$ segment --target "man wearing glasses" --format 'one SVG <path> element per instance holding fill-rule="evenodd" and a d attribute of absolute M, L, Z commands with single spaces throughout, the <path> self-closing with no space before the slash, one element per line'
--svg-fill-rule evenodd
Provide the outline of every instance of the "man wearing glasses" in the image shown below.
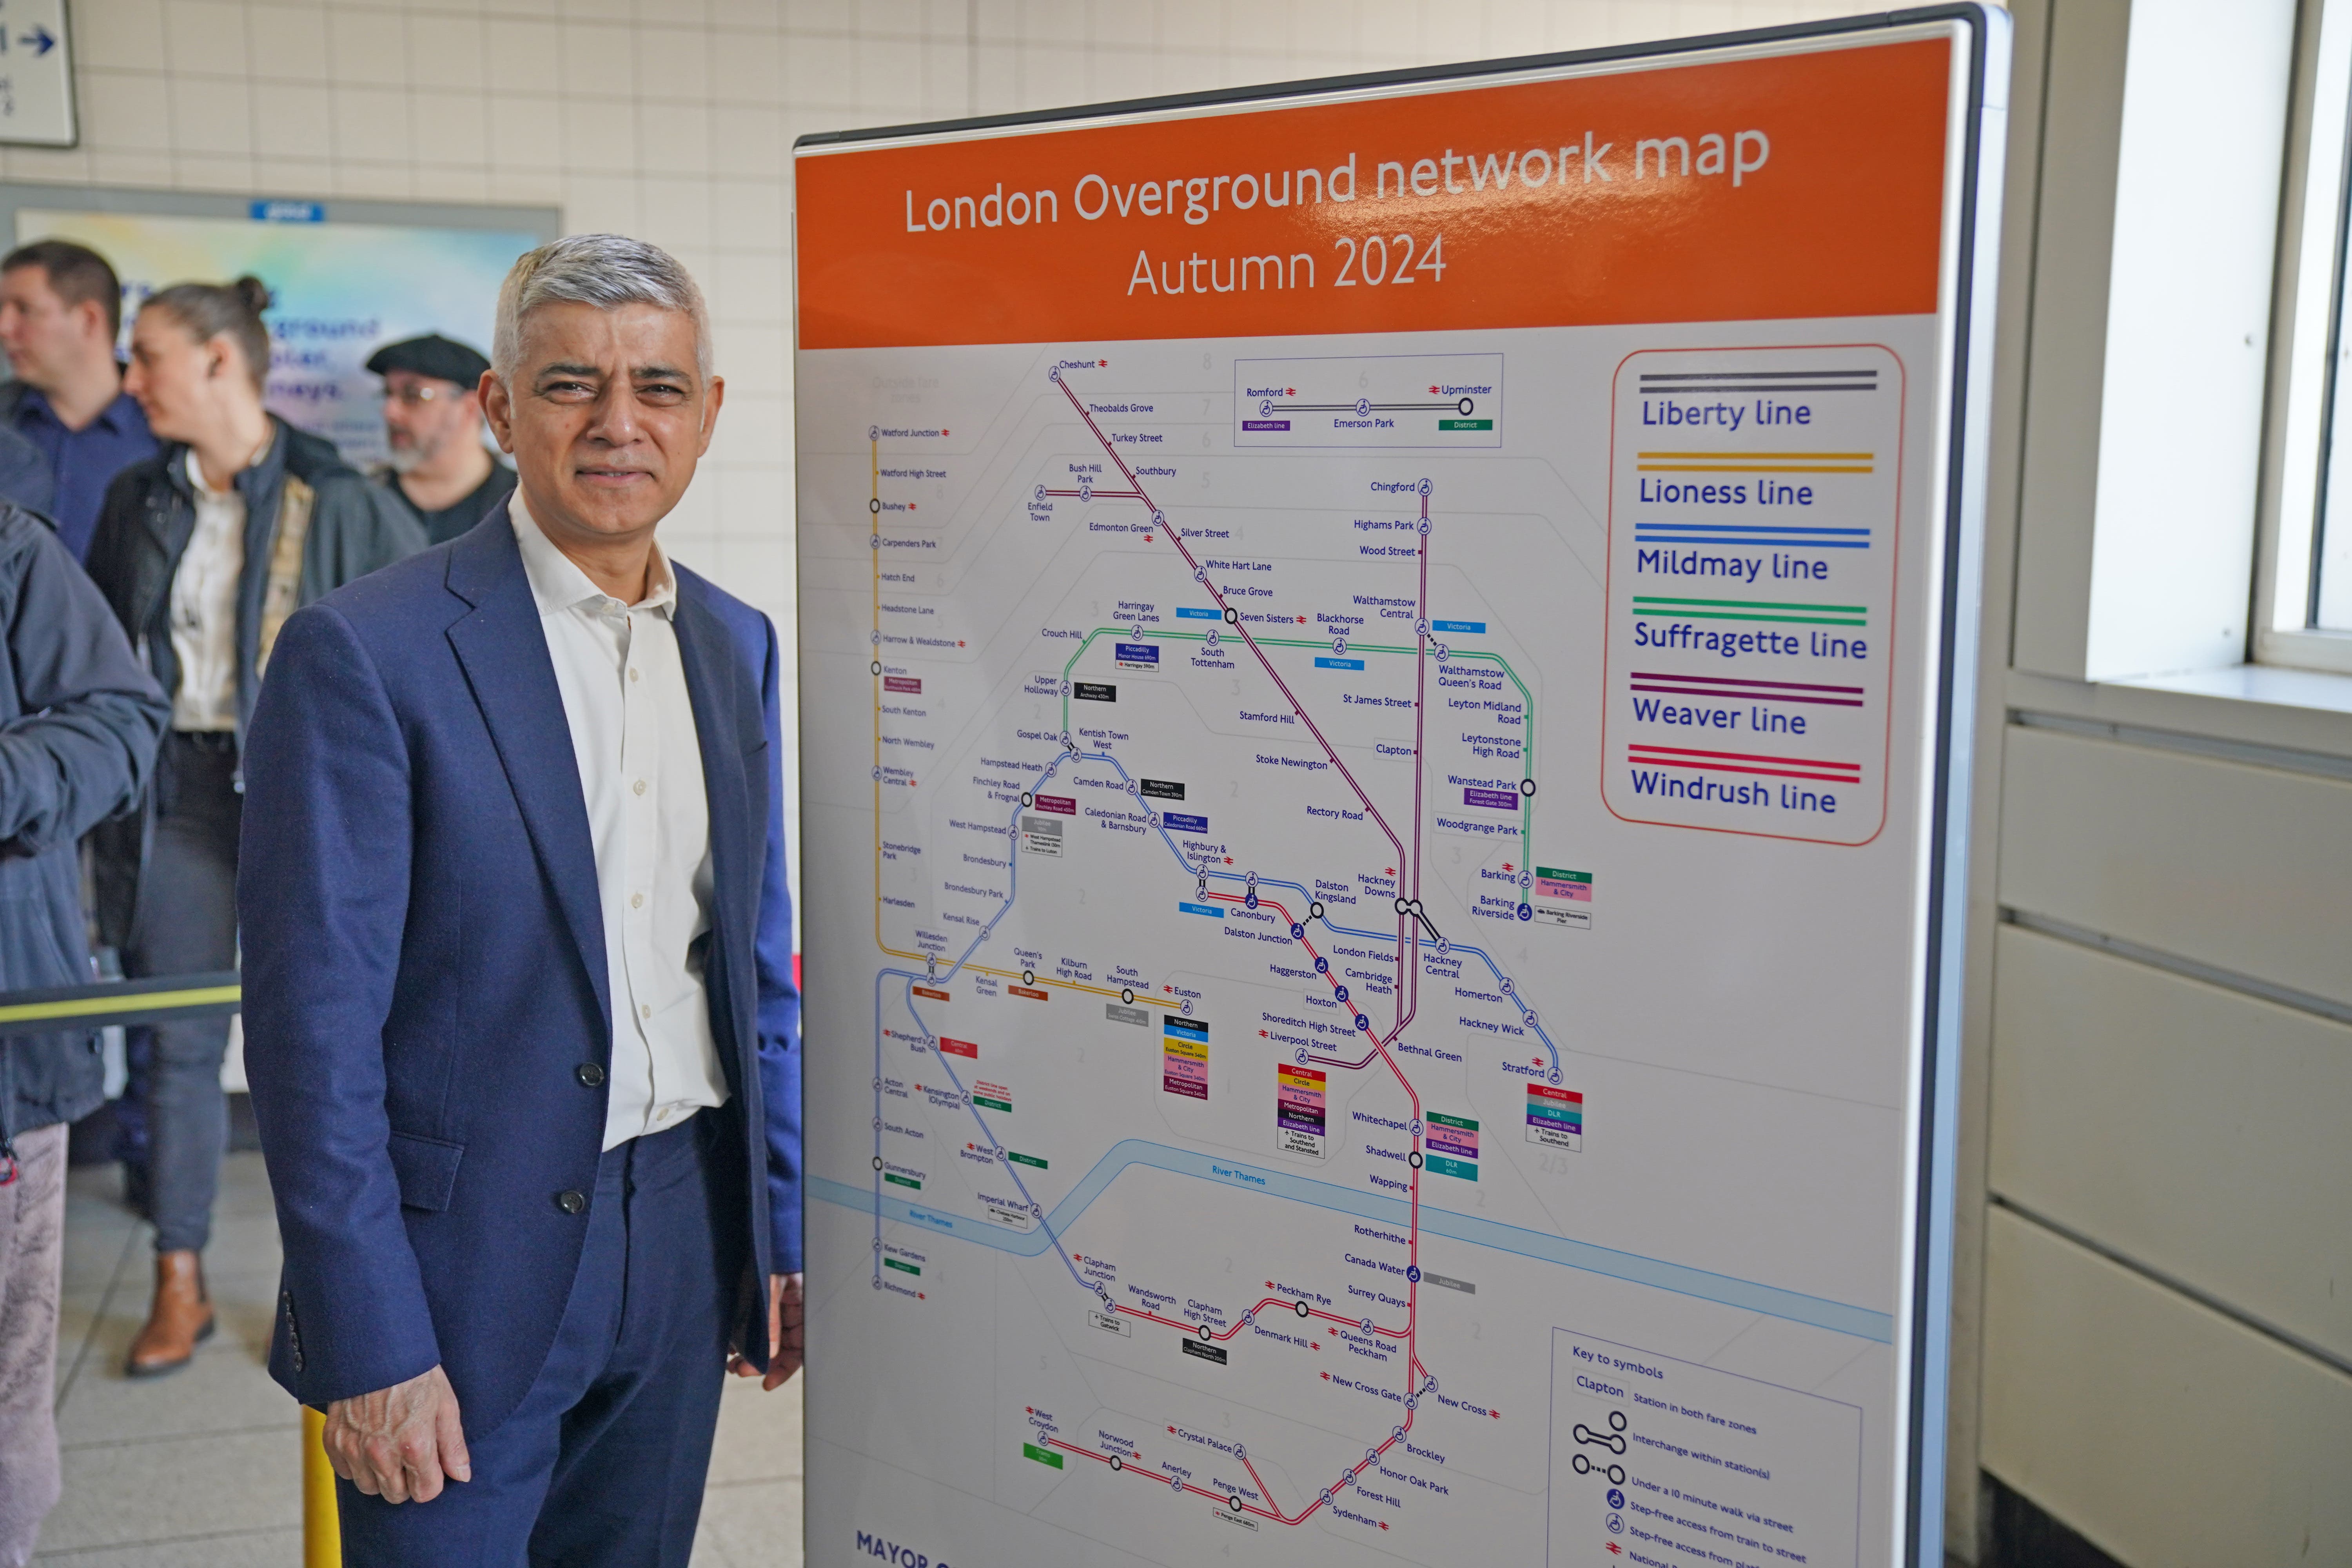
<path fill-rule="evenodd" d="M 483 442 L 483 419 L 478 384 L 489 363 L 473 347 L 435 333 L 383 346 L 366 363 L 367 369 L 383 378 L 383 416 L 391 458 L 381 481 L 423 524 L 432 543 L 438 544 L 466 533 L 516 488 L 515 471 L 496 461 Z"/>

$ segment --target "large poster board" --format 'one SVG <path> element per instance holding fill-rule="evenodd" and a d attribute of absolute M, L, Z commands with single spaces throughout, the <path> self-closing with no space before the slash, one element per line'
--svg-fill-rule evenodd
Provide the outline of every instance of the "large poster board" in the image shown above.
<path fill-rule="evenodd" d="M 985 1563 L 1877 1564 L 1937 1561 L 1958 877 L 1974 622 L 1984 322 L 2005 19 L 1971 6 L 1693 44 L 1018 121 L 804 140 L 798 151 L 800 584 L 808 1020 L 809 1561 Z"/>

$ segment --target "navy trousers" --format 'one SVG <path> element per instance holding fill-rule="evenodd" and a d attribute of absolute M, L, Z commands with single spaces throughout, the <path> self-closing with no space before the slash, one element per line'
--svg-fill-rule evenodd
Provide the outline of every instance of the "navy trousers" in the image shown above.
<path fill-rule="evenodd" d="M 729 1331 L 746 1268 L 741 1163 L 727 1132 L 736 1115 L 732 1105 L 607 1151 L 602 1158 L 582 1262 L 549 1359 L 517 1410 L 495 1429 L 469 1440 L 473 1480 L 449 1483 L 434 1501 L 391 1504 L 338 1482 L 344 1563 L 360 1568 L 688 1568 L 722 1391 Z"/>

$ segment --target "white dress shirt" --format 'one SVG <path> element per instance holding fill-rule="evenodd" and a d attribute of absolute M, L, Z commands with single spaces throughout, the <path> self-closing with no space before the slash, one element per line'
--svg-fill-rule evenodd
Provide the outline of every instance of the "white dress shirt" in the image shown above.
<path fill-rule="evenodd" d="M 677 579 L 657 543 L 652 548 L 646 596 L 633 606 L 605 594 L 538 529 L 519 489 L 511 499 L 511 520 L 563 702 L 593 837 L 613 1011 L 608 1111 L 603 1148 L 676 1126 L 699 1110 L 724 1104 L 729 1093 L 718 1054 L 696 941 L 709 930 L 713 883 L 708 803 L 693 712 L 674 626 Z"/>
<path fill-rule="evenodd" d="M 213 732 L 234 731 L 237 716 L 237 595 L 244 561 L 245 499 L 233 484 L 220 492 L 208 489 L 194 449 L 185 454 L 185 471 L 194 496 L 195 524 L 172 579 L 169 630 L 180 676 L 173 704 L 173 729 L 183 731 Z"/>

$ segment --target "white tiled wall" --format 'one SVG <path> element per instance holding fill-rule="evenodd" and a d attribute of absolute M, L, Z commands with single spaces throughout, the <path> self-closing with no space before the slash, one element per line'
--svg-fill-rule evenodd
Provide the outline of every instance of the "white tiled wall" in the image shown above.
<path fill-rule="evenodd" d="M 559 205 L 571 230 L 620 230 L 663 243 L 689 265 L 709 293 L 730 398 L 709 465 L 663 536 L 671 550 L 787 624 L 793 590 L 789 237 L 791 142 L 807 132 L 996 112 L 1780 24 L 1864 9 L 1849 0 L 68 0 L 84 139 L 77 150 L 0 152 L 5 178 L 273 195 Z"/>

